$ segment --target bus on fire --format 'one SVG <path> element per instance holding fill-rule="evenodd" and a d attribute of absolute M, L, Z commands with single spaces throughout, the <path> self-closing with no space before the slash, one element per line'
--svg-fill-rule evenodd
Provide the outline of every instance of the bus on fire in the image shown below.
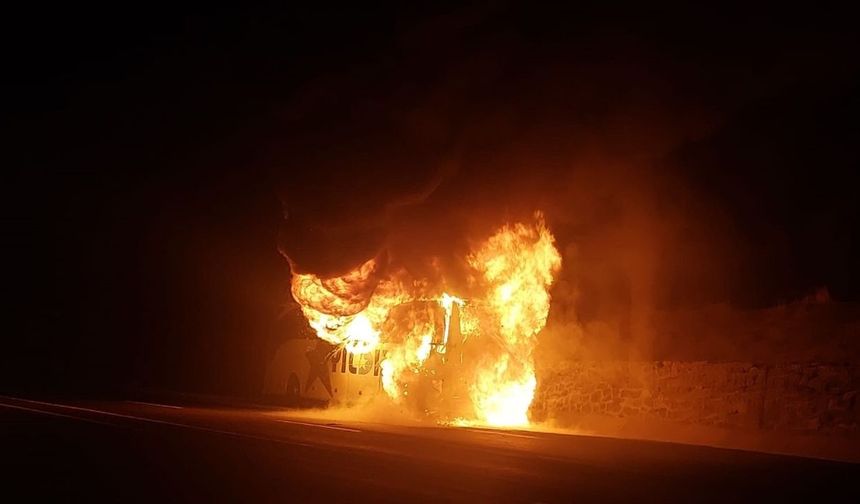
<path fill-rule="evenodd" d="M 304 338 L 289 339 L 278 348 L 268 368 L 263 391 L 265 395 L 288 405 L 321 405 L 336 404 L 351 405 L 373 397 L 383 392 L 382 369 L 387 353 L 384 343 L 367 353 L 354 353 L 313 336 Z M 441 389 L 441 381 L 446 374 L 442 369 L 457 361 L 463 361 L 459 343 L 462 338 L 459 325 L 459 313 L 457 305 L 446 321 L 444 311 L 436 302 L 428 302 L 428 307 L 436 312 L 436 321 L 427 370 L 435 379 L 427 386 Z M 449 380 L 449 389 L 453 388 L 453 380 Z"/>

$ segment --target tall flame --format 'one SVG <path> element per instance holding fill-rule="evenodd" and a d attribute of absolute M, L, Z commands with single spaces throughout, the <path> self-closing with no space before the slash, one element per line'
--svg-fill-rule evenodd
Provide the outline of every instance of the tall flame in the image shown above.
<path fill-rule="evenodd" d="M 482 331 L 495 337 L 504 351 L 485 357 L 484 362 L 478 369 L 475 381 L 471 389 L 471 396 L 478 419 L 493 425 L 528 425 L 527 411 L 533 399 L 536 383 L 533 355 L 537 335 L 544 327 L 548 316 L 550 303 L 549 288 L 561 266 L 561 257 L 540 213 L 536 213 L 534 225 L 517 224 L 504 226 L 477 251 L 468 257 L 468 263 L 482 275 L 479 281 L 487 288 L 486 302 L 494 327 L 482 327 Z"/>

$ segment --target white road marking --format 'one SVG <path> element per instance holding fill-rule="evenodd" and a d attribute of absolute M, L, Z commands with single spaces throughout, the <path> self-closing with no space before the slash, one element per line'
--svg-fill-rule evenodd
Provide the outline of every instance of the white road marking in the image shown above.
<path fill-rule="evenodd" d="M 177 409 L 185 409 L 179 406 L 154 403 L 141 401 L 127 400 L 124 402 L 130 403 L 144 405 L 160 407 L 166 408 Z"/>
<path fill-rule="evenodd" d="M 323 428 L 337 430 L 352 432 L 362 432 L 361 430 L 357 429 L 336 426 L 323 424 L 303 422 L 287 420 L 280 419 L 276 419 L 277 422 L 293 424 Z"/>
<path fill-rule="evenodd" d="M 41 405 L 92 413 L 128 419 L 137 421 L 153 423 L 219 434 L 249 439 L 274 442 L 282 444 L 305 446 L 306 447 L 312 447 L 313 445 L 305 443 L 292 441 L 281 439 L 242 433 L 186 424 L 172 422 L 117 413 L 93 409 L 61 404 L 38 401 L 4 396 L 0 396 L 1 398 Z M 38 410 L 43 413 L 69 417 L 81 420 L 88 420 L 83 418 Z"/>
<path fill-rule="evenodd" d="M 531 439 L 537 439 L 538 436 L 529 435 L 509 432 L 508 431 L 492 429 L 468 428 L 470 430 L 485 433 L 490 433 L 508 436 L 515 437 Z"/>
<path fill-rule="evenodd" d="M 53 412 L 14 405 L 4 403 L 0 403 L 0 407 L 22 410 L 52 416 L 67 418 L 87 422 L 110 426 L 115 426 L 112 424 L 96 420 Z"/>

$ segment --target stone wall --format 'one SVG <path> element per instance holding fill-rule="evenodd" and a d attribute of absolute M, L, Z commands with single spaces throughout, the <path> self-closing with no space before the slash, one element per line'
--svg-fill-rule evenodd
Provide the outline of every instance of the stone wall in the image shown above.
<path fill-rule="evenodd" d="M 554 418 L 571 425 L 588 416 L 701 425 L 752 431 L 785 431 L 823 435 L 838 434 L 853 437 L 860 435 L 860 405 L 857 397 L 860 386 L 860 371 L 857 366 L 808 363 L 798 364 L 763 365 L 735 362 L 716 363 L 704 362 L 566 362 L 540 373 L 538 390 L 532 408 L 532 416 L 537 419 Z"/>

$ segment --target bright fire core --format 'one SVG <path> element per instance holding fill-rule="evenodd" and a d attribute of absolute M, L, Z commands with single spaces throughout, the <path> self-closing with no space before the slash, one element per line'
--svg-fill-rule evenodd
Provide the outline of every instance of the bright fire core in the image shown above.
<path fill-rule="evenodd" d="M 549 289 L 561 266 L 561 257 L 541 214 L 536 212 L 533 222 L 508 224 L 502 227 L 464 258 L 470 273 L 467 281 L 469 296 L 462 297 L 437 289 L 427 280 L 410 278 L 404 269 L 383 275 L 374 258 L 341 277 L 322 279 L 312 274 L 293 274 L 292 294 L 319 338 L 357 354 L 363 354 L 382 348 L 386 356 L 381 364 L 382 387 L 390 399 L 401 404 L 409 404 L 441 421 L 450 420 L 468 424 L 479 423 L 498 426 L 520 426 L 529 424 L 528 412 L 537 386 L 533 354 L 538 334 L 546 324 L 550 303 Z"/>

